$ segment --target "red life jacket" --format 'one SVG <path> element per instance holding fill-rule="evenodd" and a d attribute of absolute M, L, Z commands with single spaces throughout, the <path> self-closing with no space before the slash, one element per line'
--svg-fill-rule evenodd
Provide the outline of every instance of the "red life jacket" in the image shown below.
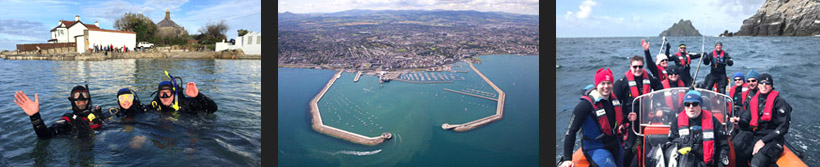
<path fill-rule="evenodd" d="M 754 127 L 758 126 L 759 125 L 758 120 L 766 121 L 770 121 L 771 119 L 771 115 L 774 102 L 779 93 L 780 92 L 772 90 L 767 96 L 766 98 L 766 102 L 762 118 L 759 118 L 759 104 L 758 104 L 760 92 L 756 93 L 754 97 L 752 98 L 750 103 L 752 119 L 750 123 L 749 124 Z"/>
<path fill-rule="evenodd" d="M 602 103 L 596 103 L 592 98 L 587 95 L 580 97 L 589 102 L 593 107 L 593 113 L 598 121 L 599 127 L 601 131 L 605 134 L 609 136 L 617 134 L 617 128 L 610 127 L 609 119 Z M 623 122 L 622 108 L 620 102 L 614 94 L 610 94 L 609 100 L 612 104 L 614 108 L 616 119 L 615 117 L 616 122 L 614 127 L 618 127 L 619 123 Z"/>
<path fill-rule="evenodd" d="M 735 97 L 734 97 L 736 89 L 739 86 L 734 86 L 730 88 L 729 94 L 733 101 Z M 747 92 L 748 84 L 749 83 L 744 83 L 744 84 L 740 86 L 743 93 Z M 732 107 L 733 109 L 733 105 L 731 102 L 729 105 L 730 110 Z M 745 97 L 741 97 L 744 99 L 745 101 Z M 744 96 L 746 95 L 741 95 Z M 741 103 L 742 105 L 742 102 Z"/>
<path fill-rule="evenodd" d="M 665 100 L 667 104 L 667 106 L 675 108 L 674 107 L 680 106 L 680 104 L 682 104 L 684 97 L 685 94 L 683 93 L 679 93 L 678 102 L 679 103 L 673 103 L 673 99 L 672 99 L 671 95 L 665 95 Z M 667 79 L 667 80 L 661 82 L 664 88 L 664 89 L 668 89 L 671 87 L 669 82 L 671 81 Z M 680 80 L 678 80 L 677 83 L 677 87 L 684 87 L 684 83 Z"/>
<path fill-rule="evenodd" d="M 684 53 L 684 55 L 687 55 L 684 60 L 683 54 L 682 56 L 681 52 L 679 52 L 675 53 L 675 54 L 681 62 L 682 63 L 681 66 L 685 66 L 691 63 L 691 59 L 688 55 L 688 53 Z"/>
<path fill-rule="evenodd" d="M 661 80 L 664 80 L 668 78 L 668 75 L 666 69 L 659 65 L 657 65 L 657 69 L 661 72 L 658 77 L 660 81 Z"/>
<path fill-rule="evenodd" d="M 632 75 L 632 70 L 630 69 L 629 71 L 625 72 L 626 77 L 628 81 L 628 86 L 630 87 L 631 97 L 637 97 L 643 94 L 645 94 L 649 93 L 651 88 L 650 87 L 651 81 L 650 81 L 646 71 L 643 68 L 643 73 L 641 77 L 643 78 L 642 83 L 642 92 L 639 92 L 637 88 L 637 84 L 635 80 L 633 73 Z"/>
<path fill-rule="evenodd" d="M 751 91 L 746 90 L 748 91 L 743 91 L 742 94 L 742 98 L 741 96 L 742 101 L 741 104 L 745 106 L 748 104 L 745 104 L 745 102 L 748 96 L 748 93 Z M 751 88 L 747 88 L 750 90 L 751 90 Z"/>
<path fill-rule="evenodd" d="M 720 56 L 717 55 L 717 50 L 713 50 L 713 63 L 716 67 L 717 66 L 717 62 L 721 62 L 724 55 L 725 51 L 721 50 Z"/>
<path fill-rule="evenodd" d="M 669 82 L 671 81 L 667 79 L 667 81 L 666 79 L 663 83 L 662 81 L 662 84 L 665 90 L 666 89 L 667 89 L 671 87 Z M 683 87 L 685 86 L 683 82 L 679 79 L 677 82 L 677 87 Z"/>
<path fill-rule="evenodd" d="M 712 113 L 707 110 L 702 110 L 701 116 L 702 138 L 703 158 L 704 162 L 708 164 L 712 159 L 715 152 L 714 140 L 715 136 L 714 135 Z M 678 130 L 680 137 L 684 137 L 690 135 L 689 128 L 689 119 L 687 115 L 686 116 L 686 111 L 682 111 L 682 112 L 678 114 Z"/>
<path fill-rule="evenodd" d="M 730 94 L 730 97 L 734 98 L 734 96 L 736 89 L 739 86 L 734 86 L 732 87 L 731 88 L 729 92 Z M 743 83 L 745 84 L 741 85 L 741 88 L 743 92 L 746 92 L 746 88 L 748 88 L 748 83 Z"/>

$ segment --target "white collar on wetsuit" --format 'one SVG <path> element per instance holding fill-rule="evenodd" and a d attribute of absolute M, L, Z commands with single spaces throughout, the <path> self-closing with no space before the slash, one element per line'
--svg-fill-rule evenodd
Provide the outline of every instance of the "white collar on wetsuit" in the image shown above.
<path fill-rule="evenodd" d="M 605 99 L 597 90 L 592 90 L 589 95 L 593 98 L 595 102 L 598 102 Z"/>

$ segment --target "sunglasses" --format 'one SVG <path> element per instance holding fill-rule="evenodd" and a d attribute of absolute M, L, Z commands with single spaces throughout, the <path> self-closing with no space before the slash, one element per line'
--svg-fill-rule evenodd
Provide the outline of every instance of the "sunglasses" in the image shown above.
<path fill-rule="evenodd" d="M 699 106 L 699 103 L 695 102 L 686 102 L 685 101 L 684 106 L 689 107 L 695 107 Z"/>
<path fill-rule="evenodd" d="M 643 68 L 643 65 L 639 65 L 635 66 L 632 66 L 633 69 L 638 69 Z"/>
<path fill-rule="evenodd" d="M 680 74 L 674 73 L 668 73 L 668 75 L 678 75 Z"/>
<path fill-rule="evenodd" d="M 748 80 L 748 82 L 757 82 L 757 80 Z"/>
<path fill-rule="evenodd" d="M 772 85 L 772 82 L 768 80 L 763 80 L 759 82 L 759 84 L 764 85 Z"/>
<path fill-rule="evenodd" d="M 132 94 L 121 94 L 123 95 L 119 95 L 118 98 L 119 102 L 132 102 L 134 98 L 134 95 Z"/>
<path fill-rule="evenodd" d="M 665 59 L 663 60 L 660 61 L 662 62 L 667 62 L 669 60 Z"/>
<path fill-rule="evenodd" d="M 742 79 L 734 79 L 734 81 L 742 81 Z"/>

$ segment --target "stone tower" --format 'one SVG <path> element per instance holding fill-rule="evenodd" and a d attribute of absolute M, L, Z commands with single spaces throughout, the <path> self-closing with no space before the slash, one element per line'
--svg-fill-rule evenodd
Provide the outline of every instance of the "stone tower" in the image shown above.
<path fill-rule="evenodd" d="M 157 35 L 164 38 L 171 37 L 177 37 L 184 36 L 188 35 L 187 31 L 185 31 L 184 27 L 182 27 L 177 24 L 171 20 L 170 15 L 170 11 L 168 8 L 165 13 L 165 18 L 156 24 L 158 31 L 157 30 Z"/>

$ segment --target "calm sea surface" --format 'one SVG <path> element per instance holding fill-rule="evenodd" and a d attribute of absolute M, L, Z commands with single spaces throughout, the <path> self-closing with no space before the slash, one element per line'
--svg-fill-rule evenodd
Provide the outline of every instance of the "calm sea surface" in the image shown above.
<path fill-rule="evenodd" d="M 484 63 L 474 65 L 507 94 L 503 119 L 466 132 L 460 133 L 440 129 L 443 123 L 458 124 L 467 122 L 494 114 L 497 102 L 490 100 L 448 92 L 442 89 L 473 90 L 496 93 L 493 89 L 464 63 L 457 63 L 455 69 L 459 71 L 469 70 L 468 73 L 434 72 L 417 72 L 421 74 L 465 77 L 454 83 L 422 84 L 393 81 L 380 85 L 375 76 L 362 76 L 359 82 L 353 83 L 354 73 L 343 73 L 319 103 L 324 124 L 368 136 L 376 136 L 384 132 L 393 133 L 393 139 L 376 146 L 366 146 L 353 143 L 316 132 L 310 127 L 309 102 L 323 87 L 336 71 L 326 70 L 278 68 L 278 166 L 538 166 L 538 88 L 538 56 L 492 55 L 480 57 Z"/>
<path fill-rule="evenodd" d="M 0 161 L 0 166 L 202 166 L 261 166 L 261 60 L 131 60 L 74 61 L 0 60 L 0 107 L 4 114 L 0 115 Z M 162 121 L 152 113 L 137 117 L 138 123 L 122 122 L 115 118 L 109 121 L 91 139 L 78 139 L 66 136 L 43 140 L 37 138 L 28 117 L 14 102 L 14 91 L 22 90 L 32 98 L 37 92 L 40 102 L 40 112 L 47 125 L 54 123 L 62 114 L 71 112 L 70 102 L 66 99 L 72 86 L 88 83 L 94 104 L 102 107 L 105 111 L 116 106 L 116 92 L 121 88 L 128 87 L 136 90 L 143 103 L 150 103 L 150 93 L 156 90 L 156 84 L 165 79 L 164 70 L 176 76 L 182 77 L 185 82 L 196 82 L 200 92 L 209 96 L 218 104 L 219 109 L 216 113 L 202 117 L 182 117 L 176 122 Z M 140 147 L 132 147 L 128 144 L 138 136 L 146 138 Z"/>
<path fill-rule="evenodd" d="M 820 164 L 818 159 L 820 143 L 820 124 L 816 121 L 820 114 L 816 110 L 820 105 L 819 89 L 814 86 L 820 84 L 820 55 L 820 38 L 816 37 L 734 37 L 728 38 L 706 37 L 705 47 L 707 52 L 712 52 L 715 41 L 722 41 L 723 47 L 734 60 L 734 65 L 726 68 L 729 78 L 736 72 L 741 72 L 745 75 L 749 70 L 754 69 L 761 73 L 769 73 L 774 77 L 775 87 L 793 108 L 790 129 L 785 139 L 798 150 L 805 151 L 803 161 L 812 166 Z M 627 38 L 557 38 L 556 63 L 561 66 L 556 69 L 556 114 L 556 159 L 562 155 L 564 134 L 569 123 L 569 118 L 575 105 L 579 102 L 581 90 L 586 85 L 593 84 L 595 71 L 602 67 L 610 68 L 619 80 L 628 69 L 628 58 L 635 55 L 644 56 L 639 37 Z M 701 37 L 673 37 L 667 38 L 673 47 L 685 42 L 688 52 L 701 52 Z M 661 37 L 650 37 L 650 50 L 653 56 L 660 50 Z M 697 78 L 698 82 L 702 82 L 711 69 L 703 64 Z M 701 59 L 694 59 L 693 64 L 699 63 Z M 696 66 L 693 66 L 691 72 L 694 76 Z M 676 48 L 669 51 L 674 53 Z"/>

